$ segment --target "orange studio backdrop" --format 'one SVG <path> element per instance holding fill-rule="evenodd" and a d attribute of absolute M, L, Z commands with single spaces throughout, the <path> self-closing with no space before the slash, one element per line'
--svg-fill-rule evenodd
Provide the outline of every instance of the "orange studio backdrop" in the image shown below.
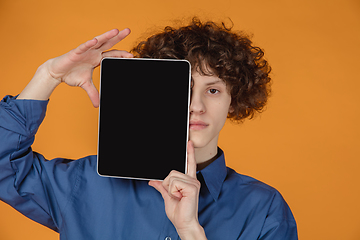
<path fill-rule="evenodd" d="M 161 0 L 116 1 L 72 0 L 53 1 L 1 0 L 0 5 L 0 52 L 0 96 L 19 94 L 31 79 L 38 66 L 48 59 L 61 55 L 80 44 L 110 29 L 130 27 L 132 34 L 115 48 L 129 50 L 136 42 L 166 25 L 176 24 L 195 15 L 203 19 L 233 21 L 235 30 L 243 30 L 254 35 L 253 42 L 265 49 L 265 55 L 272 66 L 273 93 L 265 112 L 254 119 L 239 125 L 227 122 L 220 136 L 219 145 L 224 150 L 228 165 L 240 173 L 252 176 L 273 186 L 280 191 L 290 206 L 297 222 L 300 239 L 360 240 L 360 173 L 360 129 L 359 125 L 360 81 L 359 75 L 360 35 L 360 4 L 358 0 L 296 0 L 292 1 L 198 0 L 169 1 Z M 89 154 L 96 154 L 98 109 L 94 109 L 85 92 L 80 89 L 61 85 L 50 98 L 47 115 L 36 137 L 33 149 L 48 158 L 63 157 L 76 159 Z M 0 202 L 0 239 L 8 240 L 27 239 L 59 239 L 58 234 L 24 217 L 5 203 Z M 99 86 L 99 68 L 94 71 L 94 83 Z M 120 105 L 118 114 L 122 114 Z"/>

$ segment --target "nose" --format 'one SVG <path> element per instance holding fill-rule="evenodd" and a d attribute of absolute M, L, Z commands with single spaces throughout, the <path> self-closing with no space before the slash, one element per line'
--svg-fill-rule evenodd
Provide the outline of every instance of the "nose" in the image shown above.
<path fill-rule="evenodd" d="M 192 90 L 191 92 L 190 105 L 189 110 L 191 115 L 195 113 L 197 114 L 201 114 L 205 113 L 206 109 L 205 110 L 205 105 L 201 96 L 201 94 L 199 94 Z"/>

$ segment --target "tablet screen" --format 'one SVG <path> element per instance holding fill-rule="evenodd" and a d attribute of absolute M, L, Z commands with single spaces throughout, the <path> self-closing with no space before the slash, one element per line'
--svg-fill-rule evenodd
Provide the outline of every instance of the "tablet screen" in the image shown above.
<path fill-rule="evenodd" d="M 185 60 L 144 59 L 134 58 L 130 59 L 112 58 L 104 58 L 101 63 L 99 123 L 98 154 L 98 173 L 102 176 L 138 179 L 148 179 L 162 180 L 169 174 L 172 169 L 185 173 L 187 152 L 189 107 L 191 78 L 191 67 L 189 62 Z"/>

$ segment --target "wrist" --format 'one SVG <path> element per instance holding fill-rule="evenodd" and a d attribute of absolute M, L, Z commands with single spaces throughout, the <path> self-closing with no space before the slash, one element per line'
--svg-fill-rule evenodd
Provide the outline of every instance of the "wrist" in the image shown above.
<path fill-rule="evenodd" d="M 184 230 L 183 230 L 180 232 L 178 232 L 180 237 L 180 239 L 185 240 L 207 240 L 204 229 L 203 228 L 200 224 L 195 224 L 194 226 L 188 229 Z"/>
<path fill-rule="evenodd" d="M 50 74 L 48 70 L 48 67 L 49 61 L 47 61 L 38 68 L 34 76 L 27 86 L 25 88 L 20 94 L 17 99 L 25 99 L 44 100 L 48 100 L 51 94 L 54 90 L 61 82 L 53 78 Z"/>
<path fill-rule="evenodd" d="M 36 77 L 42 80 L 44 84 L 45 84 L 51 87 L 57 87 L 62 81 L 54 77 L 51 72 L 50 67 L 52 63 L 53 59 L 50 59 L 48 60 L 38 68 L 34 76 L 34 78 Z"/>

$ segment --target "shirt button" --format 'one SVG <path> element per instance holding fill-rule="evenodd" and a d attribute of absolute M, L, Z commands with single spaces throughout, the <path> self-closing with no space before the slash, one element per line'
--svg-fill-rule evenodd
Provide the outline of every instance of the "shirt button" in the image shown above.
<path fill-rule="evenodd" d="M 171 240 L 171 237 L 166 237 L 165 240 Z"/>

